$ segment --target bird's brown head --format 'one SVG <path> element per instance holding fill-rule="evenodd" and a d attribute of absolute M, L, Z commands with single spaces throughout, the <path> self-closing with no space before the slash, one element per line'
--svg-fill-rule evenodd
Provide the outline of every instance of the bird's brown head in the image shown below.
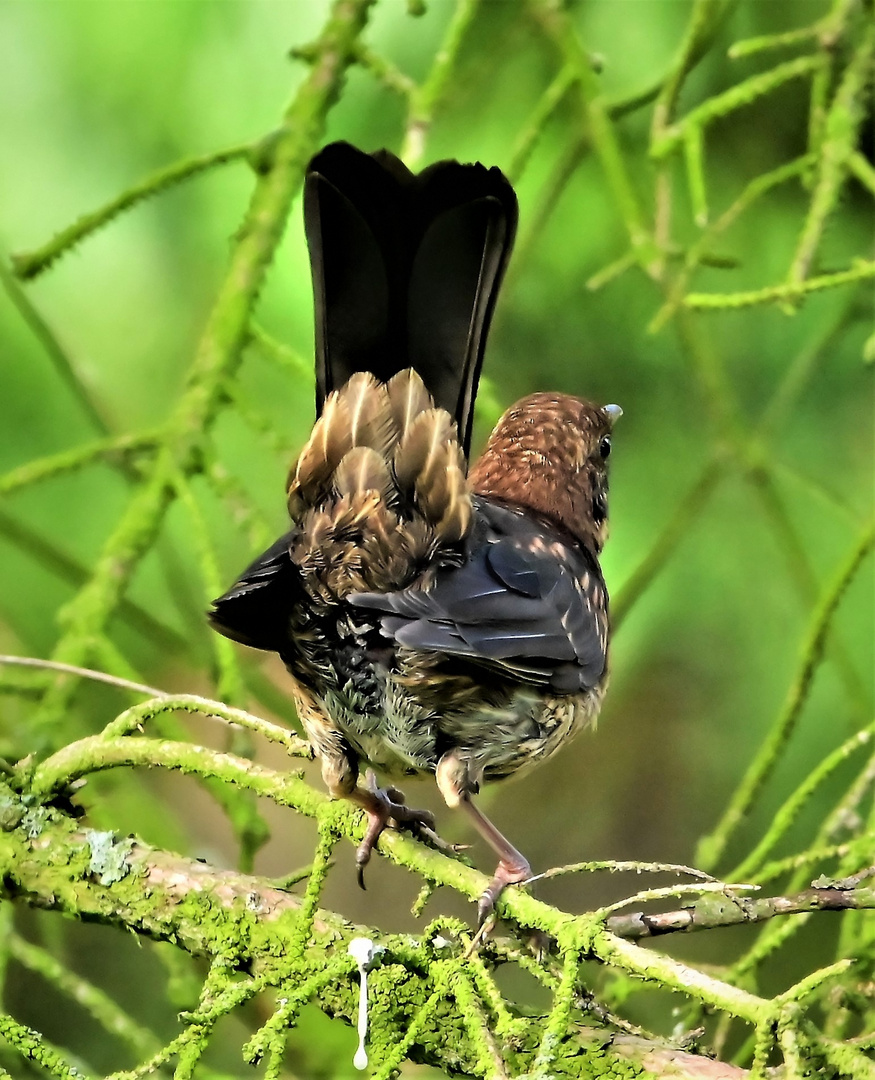
<path fill-rule="evenodd" d="M 589 401 L 566 395 L 547 393 L 536 393 L 520 400 L 503 415 L 491 434 L 484 452 L 470 470 L 469 483 L 476 494 L 500 499 L 508 503 L 528 508 L 560 525 L 598 555 L 607 539 L 607 460 L 610 453 L 612 426 L 622 411 L 616 404 L 600 407 Z"/>

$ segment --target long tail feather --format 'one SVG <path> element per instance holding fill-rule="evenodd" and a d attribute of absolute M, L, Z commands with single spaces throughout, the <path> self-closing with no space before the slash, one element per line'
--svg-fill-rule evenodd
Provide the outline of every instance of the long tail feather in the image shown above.
<path fill-rule="evenodd" d="M 468 454 L 474 400 L 489 325 L 516 231 L 518 205 L 512 187 L 498 169 L 450 161 L 438 162 L 415 176 L 388 150 L 368 155 L 343 142 L 327 146 L 311 161 L 306 178 L 304 214 L 313 277 L 316 318 L 317 411 L 321 411 L 326 397 L 358 371 L 368 371 L 385 383 L 406 366 L 416 369 L 436 404 L 455 418 L 463 448 Z"/>

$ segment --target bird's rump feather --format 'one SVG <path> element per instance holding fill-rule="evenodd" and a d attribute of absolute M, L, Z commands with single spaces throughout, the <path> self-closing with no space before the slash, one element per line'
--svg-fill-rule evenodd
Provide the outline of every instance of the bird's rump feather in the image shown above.
<path fill-rule="evenodd" d="M 465 460 L 458 442 L 455 422 L 446 411 L 436 408 L 418 374 L 405 369 L 385 385 L 366 372 L 357 373 L 339 390 L 331 393 L 291 473 L 287 502 L 296 527 L 253 564 L 233 587 L 215 603 L 211 619 L 217 630 L 244 643 L 285 653 L 291 646 L 292 613 L 284 621 L 271 615 L 260 633 L 250 623 L 272 603 L 289 610 L 289 597 L 278 589 L 294 579 L 300 611 L 306 611 L 308 601 L 324 611 L 352 593 L 408 586 L 429 561 L 458 560 L 458 550 L 472 524 L 471 497 L 465 477 Z M 234 626 L 237 615 L 247 624 L 241 629 Z M 258 605 L 251 595 L 258 590 Z"/>

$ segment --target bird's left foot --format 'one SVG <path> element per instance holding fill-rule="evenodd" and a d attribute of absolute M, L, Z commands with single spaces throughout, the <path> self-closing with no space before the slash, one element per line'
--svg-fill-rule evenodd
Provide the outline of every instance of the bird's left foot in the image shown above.
<path fill-rule="evenodd" d="M 368 825 L 365 835 L 356 852 L 357 876 L 359 886 L 364 889 L 364 869 L 380 836 L 386 827 L 411 829 L 416 834 L 424 837 L 441 849 L 455 850 L 452 845 L 446 844 L 434 831 L 435 819 L 431 811 L 414 809 L 406 805 L 403 793 L 394 787 L 380 788 L 377 784 L 376 777 L 372 770 L 368 770 L 366 777 L 367 787 L 358 789 L 354 798 L 362 805 L 368 818 Z"/>
<path fill-rule="evenodd" d="M 482 927 L 493 911 L 496 902 L 501 894 L 508 885 L 525 883 L 532 875 L 531 868 L 527 860 L 514 849 L 510 848 L 513 853 L 513 857 L 503 857 L 499 863 L 489 885 L 480 898 L 478 905 L 478 927 Z"/>
<path fill-rule="evenodd" d="M 467 814 L 473 825 L 499 857 L 499 862 L 492 879 L 480 899 L 478 905 L 478 927 L 482 928 L 493 911 L 497 900 L 508 885 L 524 883 L 533 876 L 529 862 L 507 839 L 474 803 L 469 792 L 465 791 L 458 783 L 454 784 L 452 769 L 454 763 L 448 754 L 442 761 L 449 762 L 444 771 L 444 781 L 442 785 L 442 769 L 438 766 L 438 784 L 448 803 L 457 805 Z"/>

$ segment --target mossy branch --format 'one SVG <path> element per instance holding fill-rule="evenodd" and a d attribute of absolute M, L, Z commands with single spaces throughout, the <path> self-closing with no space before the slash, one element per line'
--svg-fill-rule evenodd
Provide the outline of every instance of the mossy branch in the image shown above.
<path fill-rule="evenodd" d="M 730 903 L 723 897 L 704 896 L 693 905 L 674 911 L 655 914 L 636 913 L 613 916 L 606 925 L 619 937 L 630 939 L 661 936 L 677 932 L 686 933 L 723 927 L 760 923 L 776 917 L 822 911 L 838 911 L 875 908 L 875 889 L 868 887 L 858 888 L 855 884 L 845 889 L 837 882 L 785 896 L 757 897 L 734 896 Z"/>
<path fill-rule="evenodd" d="M 304 900 L 250 875 L 221 870 L 130 840 L 84 828 L 60 809 L 36 805 L 4 785 L 0 791 L 0 859 L 4 896 L 71 915 L 123 927 L 155 940 L 170 941 L 191 954 L 214 957 L 211 992 L 198 1008 L 184 1016 L 184 1031 L 145 1063 L 152 1066 L 197 1045 L 220 1017 L 267 988 L 299 987 L 293 1002 L 279 1005 L 285 1025 L 309 999 L 330 1015 L 353 1020 L 358 991 L 346 947 L 353 936 L 370 936 L 385 950 L 375 976 L 380 1022 L 369 1035 L 375 1053 L 393 1054 L 403 1036 L 404 1053 L 473 1076 L 496 1075 L 499 1067 L 521 1068 L 595 1053 L 608 1066 L 659 1069 L 672 1061 L 680 1076 L 712 1075 L 697 1056 L 644 1037 L 635 1038 L 607 1026 L 583 1026 L 572 1015 L 581 964 L 587 955 L 680 990 L 759 1025 L 772 1015 L 772 1003 L 622 941 L 624 936 L 713 927 L 803 911 L 875 907 L 875 892 L 865 881 L 833 882 L 794 897 L 702 899 L 694 908 L 660 915 L 612 915 L 600 929 L 589 916 L 569 917 L 513 890 L 506 907 L 541 916 L 535 921 L 558 928 L 559 939 L 566 942 L 559 996 L 545 1028 L 540 1017 L 526 1017 L 498 994 L 489 972 L 510 958 L 500 942 L 487 943 L 477 955 L 468 958 L 465 928 L 445 922 L 414 939 L 355 925 L 310 905 L 319 889 L 308 888 Z M 326 815 L 327 800 L 299 781 L 197 747 L 172 747 L 158 739 L 94 737 L 60 762 L 33 773 L 33 790 L 42 791 L 84 771 L 84 757 L 97 766 L 123 762 L 114 748 L 126 745 L 125 764 L 155 764 L 203 770 L 251 785 L 272 797 L 299 806 L 330 825 L 329 831 L 357 835 L 357 815 L 342 807 Z M 513 1031 L 513 1053 L 493 1037 L 488 1016 L 497 1011 L 505 1032 Z M 802 999 L 813 977 L 786 991 L 780 1002 Z M 250 1059 L 268 1044 L 268 1027 L 246 1047 Z M 397 836 L 386 846 L 392 858 L 413 842 Z M 423 852 L 430 861 L 456 867 L 444 854 Z M 129 1037 L 141 1051 L 145 1034 L 131 1027 Z M 449 1023 L 459 1032 L 459 1041 L 440 1037 Z M 106 1013 L 107 1003 L 100 997 L 94 1008 Z M 145 1075 L 140 1068 L 117 1076 Z M 834 972 L 816 973 L 817 983 Z M 721 1076 L 742 1075 L 728 1068 Z M 233 972 L 248 972 L 242 981 Z"/>
<path fill-rule="evenodd" d="M 170 941 L 191 954 L 221 958 L 225 976 L 214 970 L 211 999 L 184 1017 L 185 1031 L 146 1063 L 152 1067 L 196 1043 L 215 1021 L 266 988 L 302 987 L 292 1005 L 283 1005 L 285 1023 L 310 999 L 327 1013 L 350 1021 L 355 1017 L 358 994 L 353 965 L 345 948 L 356 935 L 378 939 L 385 950 L 375 976 L 380 1021 L 369 1033 L 374 1055 L 392 1052 L 425 1005 L 424 1021 L 404 1044 L 413 1056 L 475 1076 L 483 1075 L 481 1049 L 468 1022 L 472 1015 L 482 1018 L 483 1005 L 471 986 L 463 940 L 448 947 L 427 933 L 419 939 L 382 934 L 373 928 L 353 926 L 328 912 L 315 910 L 302 948 L 293 948 L 307 913 L 301 899 L 254 877 L 216 869 L 133 841 L 115 841 L 108 835 L 82 829 L 61 811 L 47 809 L 37 818 L 7 791 L 2 798 L 4 828 L 0 840 L 4 895 L 60 912 L 120 926 L 155 940 Z M 694 1055 L 643 1038 L 635 1039 L 617 1032 L 595 1031 L 569 1021 L 564 1030 L 564 1055 L 585 1053 L 590 1046 L 618 1066 L 642 1065 L 646 1055 L 673 1061 L 682 1077 L 702 1075 L 704 1063 Z M 507 1020 L 514 1022 L 515 1060 L 520 1066 L 533 1059 L 540 1036 L 539 1017 L 524 1017 L 508 1004 Z M 248 1056 L 257 1056 L 267 1031 L 247 1045 Z M 459 1040 L 445 1040 L 441 1035 L 448 1023 L 459 1032 Z M 16 805 L 20 811 L 19 824 L 9 829 Z M 250 972 L 242 981 L 233 975 L 235 969 Z M 146 1075 L 137 1069 L 117 1076 Z"/>

